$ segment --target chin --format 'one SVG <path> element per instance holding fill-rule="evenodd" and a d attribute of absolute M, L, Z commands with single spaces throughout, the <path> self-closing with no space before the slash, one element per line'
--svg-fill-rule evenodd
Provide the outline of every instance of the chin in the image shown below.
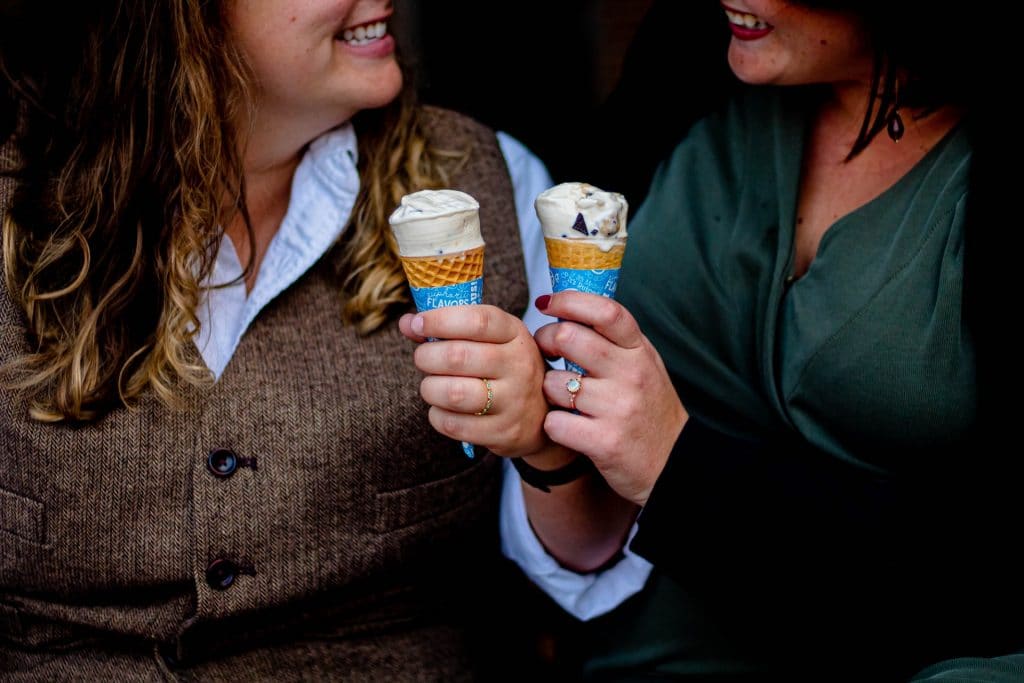
<path fill-rule="evenodd" d="M 401 73 L 396 64 L 394 72 L 365 83 L 367 87 L 361 92 L 361 104 L 360 109 L 374 109 L 386 106 L 395 100 L 402 92 L 404 81 Z"/>
<path fill-rule="evenodd" d="M 730 46 L 728 57 L 729 65 L 734 75 L 742 82 L 753 85 L 764 85 L 777 83 L 777 74 L 770 72 L 763 68 L 766 61 L 763 57 L 752 55 Z"/>

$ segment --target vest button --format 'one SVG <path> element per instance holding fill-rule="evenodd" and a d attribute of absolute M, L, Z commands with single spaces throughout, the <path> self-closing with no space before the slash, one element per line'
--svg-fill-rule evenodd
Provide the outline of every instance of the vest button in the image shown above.
<path fill-rule="evenodd" d="M 234 474 L 238 466 L 238 457 L 232 450 L 224 448 L 218 448 L 213 450 L 208 454 L 207 461 L 207 468 L 213 475 L 222 478 L 228 478 Z"/>
<path fill-rule="evenodd" d="M 234 582 L 238 573 L 238 566 L 230 560 L 219 558 L 212 561 L 208 566 L 205 573 L 205 577 L 209 586 L 215 590 L 227 590 Z"/>

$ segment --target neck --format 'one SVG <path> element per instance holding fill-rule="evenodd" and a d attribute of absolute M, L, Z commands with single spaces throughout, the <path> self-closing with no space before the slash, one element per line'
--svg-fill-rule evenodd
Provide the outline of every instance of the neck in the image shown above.
<path fill-rule="evenodd" d="M 243 164 L 246 209 L 250 220 L 250 226 L 246 227 L 245 218 L 239 211 L 225 229 L 243 266 L 251 263 L 252 267 L 246 278 L 246 289 L 251 290 L 266 250 L 279 228 L 287 209 L 290 198 L 292 181 L 306 142 L 288 141 L 279 136 L 267 135 L 265 130 L 256 129 L 249 137 Z"/>
<path fill-rule="evenodd" d="M 305 116 L 277 112 L 272 106 L 264 105 L 260 109 L 248 135 L 243 162 L 243 170 L 246 189 L 246 207 L 250 218 L 252 233 L 251 241 L 243 216 L 237 214 L 225 230 L 244 266 L 251 261 L 253 267 L 245 281 L 249 290 L 253 286 L 262 259 L 286 212 L 290 198 L 293 176 L 307 144 L 321 134 L 347 120 L 345 113 L 319 113 Z"/>
<path fill-rule="evenodd" d="M 870 96 L 870 85 L 859 81 L 832 85 L 831 94 L 822 105 L 817 117 L 817 125 L 826 127 L 834 137 L 849 149 L 860 133 Z M 942 106 L 930 111 L 901 107 L 899 113 L 905 127 L 905 137 L 892 151 L 906 151 L 905 147 L 920 146 L 929 148 L 953 128 L 963 115 L 962 107 Z M 882 141 L 892 144 L 884 129 L 869 146 L 874 147 L 876 142 Z"/>

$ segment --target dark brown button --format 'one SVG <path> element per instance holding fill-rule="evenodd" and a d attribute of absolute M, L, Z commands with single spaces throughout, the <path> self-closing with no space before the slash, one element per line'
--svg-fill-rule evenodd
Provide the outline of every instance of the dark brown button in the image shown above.
<path fill-rule="evenodd" d="M 222 558 L 219 558 L 212 561 L 208 566 L 205 573 L 205 577 L 209 586 L 215 590 L 226 590 L 232 586 L 238 574 L 239 568 L 233 561 Z"/>
<path fill-rule="evenodd" d="M 208 454 L 207 461 L 207 468 L 213 475 L 222 478 L 227 478 L 233 475 L 237 469 L 238 465 L 238 457 L 232 450 L 224 448 L 218 448 L 213 450 Z"/>

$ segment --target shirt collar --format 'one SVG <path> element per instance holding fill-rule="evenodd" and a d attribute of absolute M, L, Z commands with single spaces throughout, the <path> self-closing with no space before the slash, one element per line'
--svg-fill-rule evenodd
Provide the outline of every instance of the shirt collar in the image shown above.
<path fill-rule="evenodd" d="M 199 309 L 200 327 L 196 342 L 203 359 L 216 377 L 221 375 L 247 329 L 262 309 L 297 280 L 326 254 L 342 233 L 350 218 L 359 189 L 357 140 L 352 125 L 348 123 L 315 139 L 309 146 L 294 174 L 288 210 L 264 257 L 252 291 L 246 297 L 244 283 L 240 278 L 243 268 L 229 238 L 225 234 L 209 281 L 211 285 L 228 285 L 206 290 L 206 299 Z"/>

